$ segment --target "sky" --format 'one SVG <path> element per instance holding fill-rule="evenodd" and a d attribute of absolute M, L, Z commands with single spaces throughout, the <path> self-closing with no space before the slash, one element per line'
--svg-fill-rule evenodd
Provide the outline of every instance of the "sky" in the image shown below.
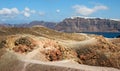
<path fill-rule="evenodd" d="M 0 0 L 0 23 L 25 23 L 30 22 L 36 20 L 41 21 L 58 22 L 59 22 L 66 18 L 75 16 L 90 17 L 106 18 L 109 19 L 120 19 L 120 0 Z"/>

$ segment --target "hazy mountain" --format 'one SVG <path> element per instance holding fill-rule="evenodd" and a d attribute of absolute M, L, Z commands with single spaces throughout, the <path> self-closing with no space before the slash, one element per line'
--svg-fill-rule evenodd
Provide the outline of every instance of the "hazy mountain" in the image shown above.
<path fill-rule="evenodd" d="M 27 27 L 40 26 L 44 26 L 50 28 L 55 28 L 53 27 L 57 24 L 55 22 L 51 22 L 39 21 L 33 21 L 29 23 L 23 23 L 17 24 L 13 24 L 1 23 L 0 26 L 9 27 Z"/>
<path fill-rule="evenodd" d="M 57 24 L 54 22 L 50 22 L 38 21 L 33 21 L 31 22 L 30 22 L 28 26 L 30 27 L 38 25 L 44 26 L 50 28 L 55 28 L 53 27 Z"/>
<path fill-rule="evenodd" d="M 70 17 L 72 18 L 67 18 L 62 21 L 57 23 L 53 22 L 38 21 L 33 21 L 29 23 L 17 24 L 0 24 L 0 26 L 15 27 L 28 27 L 39 26 L 43 26 L 53 29 L 64 32 L 120 32 L 120 22 L 119 20 L 107 19 L 96 18 L 82 17 Z"/>

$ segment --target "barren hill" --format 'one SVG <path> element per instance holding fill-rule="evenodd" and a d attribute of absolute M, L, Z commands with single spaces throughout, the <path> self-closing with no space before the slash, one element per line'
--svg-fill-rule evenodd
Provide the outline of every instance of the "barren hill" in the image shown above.
<path fill-rule="evenodd" d="M 36 27 L 26 28 L 17 28 L 13 27 L 3 28 L 5 27 L 0 28 L 0 71 L 71 71 L 69 70 L 74 71 L 120 71 L 120 47 L 120 40 L 119 38 L 113 39 L 109 39 L 105 38 L 102 36 L 93 35 L 89 35 L 81 33 L 80 34 L 74 33 L 64 33 L 48 29 L 42 26 L 34 26 Z"/>

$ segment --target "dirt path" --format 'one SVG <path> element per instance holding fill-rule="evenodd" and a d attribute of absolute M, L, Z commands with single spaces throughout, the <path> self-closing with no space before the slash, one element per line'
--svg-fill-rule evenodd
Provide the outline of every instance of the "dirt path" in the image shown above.
<path fill-rule="evenodd" d="M 95 44 L 97 41 L 95 38 L 89 38 L 89 39 L 82 41 L 74 41 L 68 40 L 70 41 L 64 40 L 63 40 L 59 43 L 64 45 L 65 45 L 65 46 L 73 48 L 76 47 L 77 49 L 77 47 L 81 48 L 84 47 Z"/>
<path fill-rule="evenodd" d="M 25 62 L 35 64 L 39 65 L 37 66 L 42 66 L 44 70 L 45 69 L 48 71 L 52 71 L 46 68 L 52 67 L 50 68 L 54 67 L 54 69 L 58 71 L 62 71 L 64 68 L 64 71 L 120 71 L 120 70 L 114 68 L 104 67 L 91 66 L 78 64 L 71 61 L 72 60 L 68 60 L 53 62 L 42 62 L 35 60 L 30 60 L 32 61 L 26 60 L 23 61 Z M 46 67 L 43 67 L 44 66 Z M 60 70 L 57 70 L 58 69 Z"/>

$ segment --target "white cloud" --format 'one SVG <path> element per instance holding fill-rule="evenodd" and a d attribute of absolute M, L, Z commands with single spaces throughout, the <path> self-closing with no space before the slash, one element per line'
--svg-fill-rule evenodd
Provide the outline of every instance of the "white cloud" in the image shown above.
<path fill-rule="evenodd" d="M 46 14 L 43 12 L 39 12 L 40 17 L 41 16 L 44 16 Z"/>
<path fill-rule="evenodd" d="M 35 10 L 33 10 L 27 7 L 26 7 L 22 10 L 20 10 L 16 8 L 4 8 L 0 9 L 0 18 L 3 19 L 9 19 L 21 16 L 22 14 L 24 17 L 28 17 L 27 18 L 34 14 L 36 14 L 42 16 L 46 14 L 44 12 L 40 12 Z"/>
<path fill-rule="evenodd" d="M 37 12 L 35 10 L 31 10 L 31 13 L 35 14 Z"/>
<path fill-rule="evenodd" d="M 18 9 L 16 8 L 10 8 L 12 9 L 6 8 L 2 8 L 0 11 L 0 15 L 3 17 L 14 17 L 18 14 L 20 13 Z"/>
<path fill-rule="evenodd" d="M 61 11 L 58 9 L 55 11 L 58 13 Z"/>
<path fill-rule="evenodd" d="M 4 21 L 13 19 L 18 18 L 23 15 L 23 16 L 28 18 L 29 17 L 33 14 L 37 14 L 40 13 L 27 7 L 26 7 L 22 10 L 17 9 L 19 8 L 4 8 L 0 9 L 0 21 Z"/>
<path fill-rule="evenodd" d="M 31 10 L 27 7 L 26 6 L 24 10 L 27 12 L 29 12 Z"/>
<path fill-rule="evenodd" d="M 100 6 L 95 6 L 94 9 L 95 11 L 100 10 L 107 10 L 108 8 L 109 7 L 102 5 L 98 5 Z"/>
<path fill-rule="evenodd" d="M 96 6 L 92 8 L 89 8 L 83 5 L 75 5 L 71 8 L 75 9 L 76 13 L 79 14 L 86 16 L 91 14 L 100 10 L 107 10 L 109 8 L 107 6 L 101 5 Z"/>
<path fill-rule="evenodd" d="M 25 7 L 25 8 L 22 12 L 22 14 L 26 17 L 30 17 L 32 13 L 33 14 L 37 12 L 34 10 L 32 10 L 27 7 Z"/>
<path fill-rule="evenodd" d="M 11 9 L 13 13 L 18 14 L 19 14 L 19 10 L 17 8 L 13 8 Z"/>
<path fill-rule="evenodd" d="M 31 14 L 27 12 L 25 12 L 22 14 L 26 17 L 30 17 Z"/>

